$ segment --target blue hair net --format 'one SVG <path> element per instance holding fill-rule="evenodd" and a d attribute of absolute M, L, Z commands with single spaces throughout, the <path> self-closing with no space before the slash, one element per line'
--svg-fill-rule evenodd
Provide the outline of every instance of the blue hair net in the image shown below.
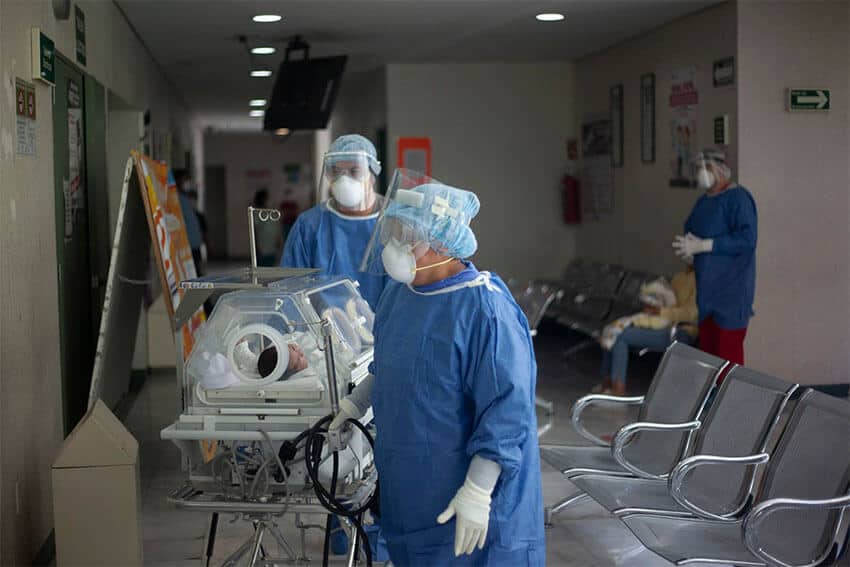
<path fill-rule="evenodd" d="M 330 146 L 327 153 L 365 152 L 368 156 L 369 167 L 375 176 L 380 175 L 381 169 L 381 163 L 378 161 L 376 149 L 372 142 L 363 136 L 356 134 L 348 134 L 338 137 Z"/>
<path fill-rule="evenodd" d="M 395 199 L 389 203 L 385 212 L 385 217 L 397 219 L 421 234 L 432 248 L 455 258 L 466 258 L 472 256 L 477 249 L 477 240 L 469 225 L 480 209 L 479 198 L 472 192 L 437 183 L 428 183 L 415 187 L 410 192 L 422 194 L 422 198 L 408 199 Z M 415 200 L 416 204 L 408 204 Z"/>

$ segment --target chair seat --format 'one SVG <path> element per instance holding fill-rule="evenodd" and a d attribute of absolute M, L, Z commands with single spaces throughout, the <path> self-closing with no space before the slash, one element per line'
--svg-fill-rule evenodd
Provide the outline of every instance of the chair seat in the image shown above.
<path fill-rule="evenodd" d="M 666 481 L 657 480 L 599 475 L 581 475 L 571 478 L 571 482 L 590 496 L 606 509 L 618 515 L 631 513 L 639 511 L 650 511 L 666 516 L 694 516 L 689 511 L 677 503 L 669 493 Z"/>
<path fill-rule="evenodd" d="M 546 462 L 569 477 L 577 475 L 597 472 L 610 475 L 625 476 L 632 476 L 629 472 L 621 467 L 615 460 L 609 447 L 595 446 L 578 446 L 544 445 L 541 449 L 541 458 Z"/>
<path fill-rule="evenodd" d="M 674 564 L 680 565 L 699 562 L 726 563 L 738 566 L 761 567 L 766 564 L 749 552 L 742 539 L 742 528 L 740 522 L 719 522 L 694 518 L 680 518 L 650 514 L 632 514 L 621 517 L 624 522 L 634 534 L 645 546 Z"/>

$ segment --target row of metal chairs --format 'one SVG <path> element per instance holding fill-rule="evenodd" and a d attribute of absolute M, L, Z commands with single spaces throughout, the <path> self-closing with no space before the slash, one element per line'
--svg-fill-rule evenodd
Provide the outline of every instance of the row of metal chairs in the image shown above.
<path fill-rule="evenodd" d="M 846 550 L 849 534 L 844 513 L 850 508 L 850 402 L 724 361 L 676 342 L 665 353 L 646 396 L 626 398 L 589 394 L 573 406 L 572 422 L 577 432 L 590 442 L 590 446 L 541 446 L 541 458 L 563 472 L 580 491 L 546 511 L 546 523 L 551 523 L 553 515 L 589 497 L 620 518 L 646 547 L 677 565 L 700 562 L 755 566 L 773 565 L 795 567 L 835 564 Z M 638 419 L 617 431 L 611 443 L 588 431 L 581 416 L 596 404 L 640 404 Z M 721 387 L 714 386 L 725 372 Z"/>
<path fill-rule="evenodd" d="M 636 270 L 628 270 L 619 265 L 574 260 L 568 265 L 561 282 L 546 282 L 551 286 L 557 285 L 560 290 L 560 296 L 551 306 L 550 315 L 556 319 L 558 323 L 593 338 L 598 337 L 605 326 L 620 317 L 632 314 L 641 310 L 640 292 L 642 285 L 658 278 L 658 275 Z"/>

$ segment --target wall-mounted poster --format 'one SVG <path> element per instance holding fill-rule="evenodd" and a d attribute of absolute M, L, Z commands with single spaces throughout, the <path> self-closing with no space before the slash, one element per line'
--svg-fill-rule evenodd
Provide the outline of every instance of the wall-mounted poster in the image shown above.
<path fill-rule="evenodd" d="M 431 162 L 432 154 L 431 139 L 426 137 L 418 138 L 399 138 L 397 145 L 397 167 L 401 168 L 408 169 L 422 173 L 430 177 L 432 164 Z"/>
<path fill-rule="evenodd" d="M 640 97 L 641 139 L 641 161 L 644 163 L 655 163 L 655 139 L 656 135 L 655 126 L 655 74 L 646 74 L 641 77 Z"/>
<path fill-rule="evenodd" d="M 623 84 L 612 86 L 609 95 L 609 108 L 611 127 L 611 163 L 612 167 L 622 167 L 624 163 L 624 154 L 623 141 L 624 137 L 623 110 Z"/>
<path fill-rule="evenodd" d="M 611 149 L 611 122 L 608 116 L 593 116 L 587 117 L 582 125 L 582 158 L 581 181 L 587 198 L 582 198 L 582 208 L 595 214 L 613 211 L 613 187 Z"/>
<path fill-rule="evenodd" d="M 693 80 L 694 74 L 693 68 L 689 67 L 673 71 L 671 84 L 670 105 L 672 113 L 671 126 L 670 187 L 695 187 L 694 174 L 691 164 L 692 159 L 697 149 L 697 112 L 698 94 Z"/>

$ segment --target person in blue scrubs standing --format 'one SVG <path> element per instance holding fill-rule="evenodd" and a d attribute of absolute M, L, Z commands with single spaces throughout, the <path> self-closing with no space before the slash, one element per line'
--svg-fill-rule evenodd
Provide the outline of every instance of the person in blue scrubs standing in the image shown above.
<path fill-rule="evenodd" d="M 495 274 L 480 271 L 468 260 L 478 245 L 469 224 L 480 208 L 476 194 L 432 181 L 395 192 L 399 175 L 396 171 L 388 203 L 376 229 L 383 250 L 372 250 L 364 265 L 380 263 L 395 281 L 388 285 L 378 305 L 374 328 L 376 341 L 372 374 L 342 401 L 331 428 L 340 427 L 347 418 L 360 418 L 372 404 L 377 430 L 375 453 L 380 485 L 381 523 L 393 564 L 400 566 L 475 565 L 506 566 L 545 565 L 545 540 L 536 418 L 534 410 L 536 366 L 528 323 L 503 281 Z"/>
<path fill-rule="evenodd" d="M 696 161 L 698 186 L 706 191 L 697 201 L 685 224 L 685 235 L 676 237 L 673 243 L 675 253 L 687 261 L 693 261 L 696 278 L 697 303 L 699 318 L 699 345 L 701 350 L 738 364 L 744 365 L 744 342 L 749 321 L 753 313 L 756 273 L 757 215 L 755 202 L 749 191 L 731 180 L 731 169 L 727 164 L 725 153 L 715 149 L 706 149 L 698 154 Z"/>
<path fill-rule="evenodd" d="M 359 283 L 361 294 L 373 310 L 388 280 L 386 276 L 359 272 L 357 266 L 367 247 L 381 207 L 382 198 L 375 191 L 376 181 L 381 169 L 374 145 L 362 135 L 342 135 L 334 141 L 325 155 L 321 174 L 322 194 L 330 193 L 330 199 L 302 213 L 288 234 L 280 263 L 282 267 L 315 268 L 326 274 L 346 276 Z"/>

